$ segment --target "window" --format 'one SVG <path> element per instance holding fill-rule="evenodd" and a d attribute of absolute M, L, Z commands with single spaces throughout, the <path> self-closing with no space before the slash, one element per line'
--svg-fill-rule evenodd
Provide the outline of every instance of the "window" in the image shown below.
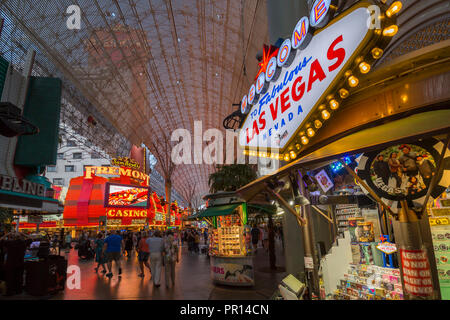
<path fill-rule="evenodd" d="M 91 155 L 92 160 L 93 159 L 97 159 L 101 158 L 99 154 L 96 152 L 92 152 Z"/>
<path fill-rule="evenodd" d="M 57 153 L 57 159 L 64 159 L 64 153 Z"/>
<path fill-rule="evenodd" d="M 47 172 L 57 172 L 56 167 L 57 166 L 47 166 Z"/>
<path fill-rule="evenodd" d="M 76 152 L 78 153 L 73 153 L 73 159 L 82 159 L 82 153 L 80 152 Z"/>
<path fill-rule="evenodd" d="M 62 178 L 54 178 L 53 180 L 53 184 L 55 185 L 62 186 L 64 185 L 64 179 Z"/>
<path fill-rule="evenodd" d="M 76 146 L 76 144 L 74 140 L 67 140 L 67 145 L 68 147 L 72 147 Z"/>
<path fill-rule="evenodd" d="M 75 166 L 71 165 L 66 165 L 65 168 L 65 172 L 75 172 Z"/>

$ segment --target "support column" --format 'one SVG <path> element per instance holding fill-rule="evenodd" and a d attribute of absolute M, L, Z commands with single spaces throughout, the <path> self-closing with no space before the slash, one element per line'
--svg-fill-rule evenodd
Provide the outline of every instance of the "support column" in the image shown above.
<path fill-rule="evenodd" d="M 304 241 L 305 259 L 305 270 L 309 282 L 310 294 L 314 294 L 318 299 L 320 296 L 319 277 L 318 273 L 319 265 L 317 249 L 315 237 L 314 232 L 314 224 L 311 212 L 311 205 L 303 205 L 302 208 L 303 218 L 306 220 L 306 224 L 302 226 L 303 236 Z M 298 183 L 300 192 L 305 198 L 309 199 L 309 193 L 304 184 L 301 174 L 299 173 Z"/>

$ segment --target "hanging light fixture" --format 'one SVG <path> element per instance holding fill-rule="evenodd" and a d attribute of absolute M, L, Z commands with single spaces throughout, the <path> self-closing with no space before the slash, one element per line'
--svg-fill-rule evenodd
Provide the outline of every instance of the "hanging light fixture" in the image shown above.
<path fill-rule="evenodd" d="M 395 35 L 398 31 L 398 26 L 396 25 L 392 25 L 388 27 L 383 30 L 383 35 L 386 36 L 392 37 L 395 36 Z"/>
<path fill-rule="evenodd" d="M 333 110 L 335 110 L 339 108 L 339 102 L 337 100 L 333 99 L 330 102 L 330 108 Z"/>
<path fill-rule="evenodd" d="M 374 48 L 373 48 L 371 52 L 374 59 L 379 59 L 383 55 L 384 51 L 381 49 L 377 47 L 376 47 Z"/>
<path fill-rule="evenodd" d="M 361 62 L 359 65 L 360 72 L 363 74 L 365 74 L 369 72 L 371 68 L 369 64 L 365 62 Z"/>
<path fill-rule="evenodd" d="M 301 139 L 302 144 L 307 145 L 309 142 L 309 140 L 306 136 L 302 136 Z"/>
<path fill-rule="evenodd" d="M 339 90 L 339 94 L 342 99 L 344 99 L 348 97 L 349 95 L 349 91 L 347 89 L 343 88 Z"/>
<path fill-rule="evenodd" d="M 321 115 L 324 120 L 326 120 L 330 118 L 330 113 L 326 110 L 322 110 Z"/>
<path fill-rule="evenodd" d="M 399 12 L 402 8 L 402 2 L 400 1 L 397 1 L 393 2 L 386 12 L 386 16 L 390 18 L 391 17 Z"/>

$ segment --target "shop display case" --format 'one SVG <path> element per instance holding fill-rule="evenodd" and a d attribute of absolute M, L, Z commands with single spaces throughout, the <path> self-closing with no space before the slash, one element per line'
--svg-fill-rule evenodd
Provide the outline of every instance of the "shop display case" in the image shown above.
<path fill-rule="evenodd" d="M 387 268 L 371 265 L 367 265 L 351 264 L 348 271 L 340 281 L 340 284 L 334 294 L 334 299 L 339 300 L 404 300 L 400 276 L 400 270 L 395 268 Z"/>
<path fill-rule="evenodd" d="M 215 283 L 237 286 L 250 286 L 254 285 L 253 265 L 253 258 L 251 255 L 250 241 L 248 241 L 250 230 L 243 222 L 242 216 L 238 213 L 228 215 L 214 217 L 214 227 L 210 232 L 210 240 L 209 251 L 211 267 L 211 277 Z"/>

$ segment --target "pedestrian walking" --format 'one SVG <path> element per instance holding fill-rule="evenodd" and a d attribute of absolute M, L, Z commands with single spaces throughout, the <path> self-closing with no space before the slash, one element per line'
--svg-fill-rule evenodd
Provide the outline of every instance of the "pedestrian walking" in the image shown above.
<path fill-rule="evenodd" d="M 198 255 L 199 251 L 200 237 L 200 235 L 198 231 L 194 231 L 195 243 L 194 250 Z"/>
<path fill-rule="evenodd" d="M 105 255 L 103 252 L 103 248 L 104 244 L 103 235 L 102 233 L 98 233 L 97 237 L 94 243 L 95 247 L 95 260 L 97 263 L 97 267 L 95 268 L 95 272 L 98 272 L 99 267 L 102 266 L 102 273 L 106 273 L 106 266 L 105 268 L 106 259 Z"/>
<path fill-rule="evenodd" d="M 112 261 L 114 260 L 118 269 L 118 273 L 120 277 L 122 273 L 121 265 L 121 261 L 120 261 L 122 253 L 124 246 L 123 239 L 120 235 L 120 231 L 116 231 L 115 233 L 111 233 L 104 241 L 103 252 L 106 256 L 108 269 L 109 272 L 105 275 L 110 278 L 113 276 L 112 269 Z"/>
<path fill-rule="evenodd" d="M 175 265 L 179 262 L 178 253 L 178 244 L 173 235 L 172 231 L 168 231 L 167 236 L 164 241 L 164 261 L 165 277 L 166 287 L 169 288 L 169 282 L 172 281 L 172 287 L 176 286 L 175 285 Z"/>
<path fill-rule="evenodd" d="M 147 242 L 150 254 L 150 266 L 153 282 L 156 288 L 160 286 L 161 272 L 162 265 L 163 261 L 162 258 L 162 254 L 164 250 L 164 242 L 161 236 L 161 232 L 158 230 L 156 230 L 153 237 L 147 239 L 146 242 Z"/>
<path fill-rule="evenodd" d="M 125 250 L 127 254 L 127 258 L 130 259 L 132 250 L 133 250 L 133 239 L 131 234 L 128 234 L 125 239 Z"/>
<path fill-rule="evenodd" d="M 208 230 L 209 229 L 205 228 L 203 233 L 204 239 L 204 244 L 206 245 L 208 241 Z"/>
<path fill-rule="evenodd" d="M 147 241 L 148 237 L 146 232 L 143 232 L 140 240 L 137 247 L 138 255 L 138 259 L 139 265 L 141 272 L 138 276 L 143 277 L 145 276 L 144 269 L 144 265 L 148 268 L 150 272 L 150 277 L 151 275 L 151 269 L 148 261 L 149 259 L 150 254 L 148 245 Z"/>
<path fill-rule="evenodd" d="M 69 232 L 68 232 L 65 237 L 65 249 L 69 251 L 70 251 L 71 247 L 72 239 L 71 233 Z"/>
<path fill-rule="evenodd" d="M 261 229 L 257 228 L 256 224 L 254 224 L 252 229 L 251 230 L 252 243 L 255 254 L 257 251 L 257 247 L 259 240 L 260 234 L 260 230 Z"/>

